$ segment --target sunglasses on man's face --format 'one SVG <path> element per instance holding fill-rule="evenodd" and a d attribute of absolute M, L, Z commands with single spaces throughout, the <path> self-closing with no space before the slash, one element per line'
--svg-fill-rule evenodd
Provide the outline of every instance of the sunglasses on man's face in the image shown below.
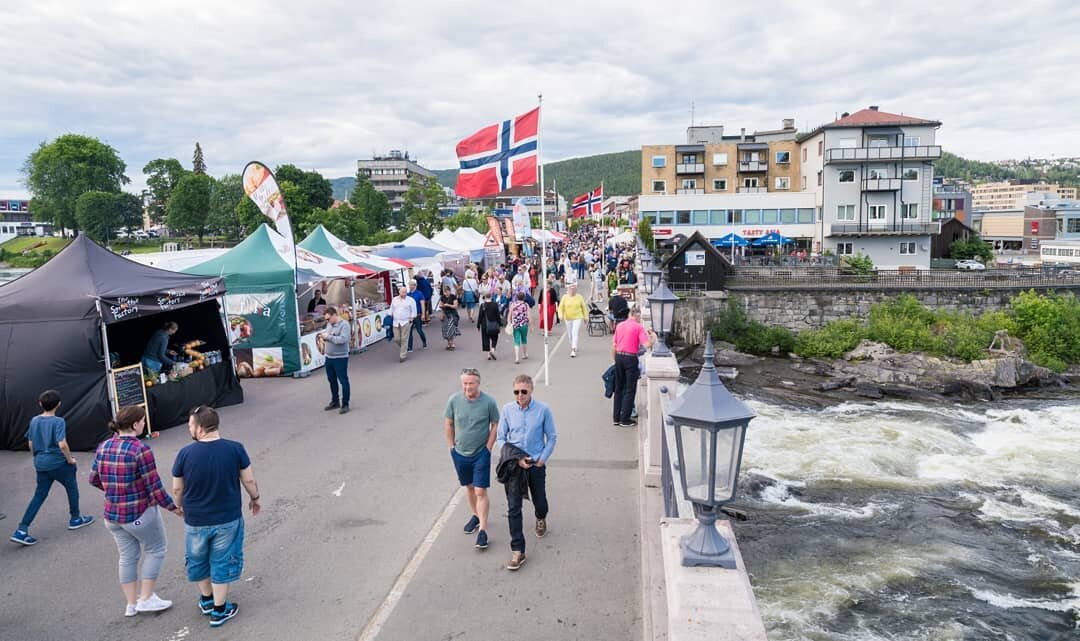
<path fill-rule="evenodd" d="M 524 389 L 516 389 L 512 391 L 515 396 L 522 395 L 526 395 L 530 393 L 530 390 Z"/>

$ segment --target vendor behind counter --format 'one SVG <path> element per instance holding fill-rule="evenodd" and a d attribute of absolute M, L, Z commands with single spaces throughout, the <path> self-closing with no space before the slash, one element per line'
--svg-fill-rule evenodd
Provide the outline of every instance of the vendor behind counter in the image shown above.
<path fill-rule="evenodd" d="M 168 373 L 176 362 L 170 356 L 170 351 L 168 347 L 169 340 L 178 330 L 178 324 L 170 321 L 166 323 L 152 335 L 145 348 L 141 359 L 144 366 L 147 370 L 156 372 L 158 371 Z"/>

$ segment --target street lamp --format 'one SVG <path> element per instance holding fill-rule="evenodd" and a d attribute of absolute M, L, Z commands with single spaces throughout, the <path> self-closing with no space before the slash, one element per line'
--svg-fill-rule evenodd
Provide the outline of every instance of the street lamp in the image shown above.
<path fill-rule="evenodd" d="M 661 274 L 658 285 L 654 289 L 647 297 L 650 306 L 653 329 L 658 336 L 658 340 L 654 345 L 652 351 L 653 356 L 668 356 L 672 354 L 665 342 L 665 337 L 669 335 L 672 329 L 675 304 L 680 300 L 667 286 Z"/>
<path fill-rule="evenodd" d="M 661 270 L 653 268 L 645 268 L 642 273 L 642 283 L 647 296 L 652 294 L 659 284 L 662 274 Z"/>
<path fill-rule="evenodd" d="M 641 265 L 643 270 L 647 270 L 651 268 L 653 264 L 653 258 L 648 252 L 643 252 L 640 258 Z"/>
<path fill-rule="evenodd" d="M 715 526 L 720 507 L 731 500 L 735 494 L 746 429 L 755 415 L 751 409 L 730 394 L 721 382 L 715 368 L 712 340 L 708 335 L 704 357 L 704 364 L 696 381 L 673 403 L 666 419 L 667 424 L 675 428 L 680 478 L 685 498 L 693 504 L 698 523 L 696 530 L 680 540 L 683 567 L 708 566 L 735 569 L 736 563 L 730 545 Z"/>

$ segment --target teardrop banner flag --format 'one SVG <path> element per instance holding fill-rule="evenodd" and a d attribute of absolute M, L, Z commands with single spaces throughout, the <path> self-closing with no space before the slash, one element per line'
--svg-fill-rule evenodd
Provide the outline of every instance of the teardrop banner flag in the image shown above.
<path fill-rule="evenodd" d="M 294 240 L 291 225 L 283 195 L 270 169 L 260 162 L 252 161 L 245 166 L 242 177 L 243 188 L 246 194 L 256 205 L 262 213 L 272 221 L 276 229 L 285 239 L 289 243 L 283 257 L 291 257 L 292 264 L 295 270 L 295 254 L 293 250 Z"/>

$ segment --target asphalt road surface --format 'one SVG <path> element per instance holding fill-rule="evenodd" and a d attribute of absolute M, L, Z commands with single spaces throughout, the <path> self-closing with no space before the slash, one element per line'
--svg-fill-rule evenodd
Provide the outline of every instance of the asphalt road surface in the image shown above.
<path fill-rule="evenodd" d="M 473 549 L 474 537 L 462 535 L 469 508 L 458 488 L 443 436 L 442 413 L 448 396 L 459 389 L 460 367 L 479 367 L 483 386 L 501 404 L 511 401 L 511 380 L 518 373 L 536 374 L 542 365 L 543 339 L 533 330 L 531 358 L 515 367 L 510 339 L 503 333 L 498 362 L 485 361 L 475 329 L 464 323 L 456 352 L 444 351 L 437 321 L 429 325 L 430 348 L 398 364 L 396 345 L 384 343 L 351 359 L 352 413 L 322 412 L 329 395 L 322 370 L 305 379 L 244 381 L 246 403 L 222 410 L 222 435 L 245 443 L 263 498 L 263 512 L 254 518 L 246 512 L 245 571 L 229 597 L 240 605 L 240 614 L 221 629 L 211 629 L 195 605 L 197 590 L 185 580 L 182 520 L 165 513 L 170 546 L 156 592 L 175 603 L 171 610 L 125 618 L 116 574 L 117 552 L 112 538 L 100 522 L 78 531 L 66 531 L 67 509 L 62 487 L 56 485 L 30 530 L 40 543 L 30 548 L 0 541 L 0 641 L 175 641 L 222 640 L 419 641 L 508 639 L 566 641 L 632 640 L 641 638 L 640 564 L 635 429 L 613 427 L 599 376 L 609 363 L 610 337 L 589 338 L 583 328 L 578 358 L 571 359 L 561 324 L 551 338 L 551 386 L 538 382 L 534 396 L 552 406 L 560 437 L 548 471 L 549 536 L 535 539 L 530 503 L 524 505 L 528 563 L 514 574 L 503 568 L 510 555 L 504 492 L 492 475 L 491 546 L 484 552 Z M 9 536 L 33 492 L 34 468 L 26 452 L 0 452 L 0 531 Z M 185 427 L 166 430 L 152 445 L 167 488 L 176 451 L 191 441 Z M 82 510 L 101 520 L 103 495 L 86 481 L 94 454 L 77 452 Z"/>

